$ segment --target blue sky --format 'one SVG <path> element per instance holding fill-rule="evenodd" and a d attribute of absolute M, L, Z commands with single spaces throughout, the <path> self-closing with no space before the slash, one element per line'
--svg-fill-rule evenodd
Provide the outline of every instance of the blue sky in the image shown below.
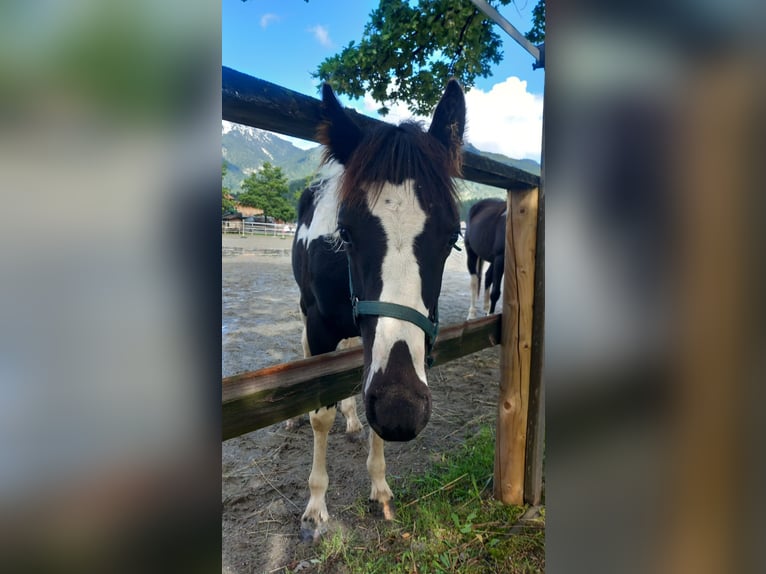
<path fill-rule="evenodd" d="M 222 0 L 222 64 L 240 71 L 315 97 L 317 82 L 311 75 L 324 59 L 337 53 L 352 40 L 359 41 L 370 12 L 378 5 L 378 0 L 259 0 Z M 544 75 L 542 70 L 532 71 L 533 58 L 500 29 L 496 28 L 504 42 L 502 63 L 496 66 L 491 77 L 479 79 L 474 89 L 467 94 L 469 132 L 466 139 L 481 149 L 500 152 L 513 157 L 530 157 L 539 161 L 539 137 L 537 133 L 541 131 L 542 98 Z M 529 29 L 534 0 L 523 0 L 518 8 L 511 5 L 501 8 L 501 13 L 523 33 Z M 375 108 L 379 106 L 369 98 L 354 101 L 341 97 L 342 103 L 376 118 Z M 403 106 L 395 106 L 385 120 L 395 122 L 411 115 Z"/>

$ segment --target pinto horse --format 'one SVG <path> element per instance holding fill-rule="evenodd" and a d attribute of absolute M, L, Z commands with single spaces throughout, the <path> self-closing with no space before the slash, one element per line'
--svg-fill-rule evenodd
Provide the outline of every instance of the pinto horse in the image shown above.
<path fill-rule="evenodd" d="M 367 465 L 372 485 L 370 499 L 387 520 L 393 517 L 392 492 L 385 478 L 384 441 L 411 441 L 425 428 L 431 414 L 431 398 L 426 375 L 426 363 L 438 329 L 438 301 L 446 259 L 459 237 L 460 225 L 456 191 L 452 177 L 460 175 L 462 137 L 465 124 L 465 100 L 459 83 L 451 79 L 438 105 L 428 132 L 414 121 L 362 130 L 342 108 L 328 84 L 322 87 L 322 121 L 317 135 L 325 146 L 323 162 L 340 164 L 338 174 L 305 190 L 298 204 L 298 226 L 293 245 L 293 271 L 300 290 L 300 307 L 304 323 L 303 344 L 306 356 L 333 351 L 342 339 L 361 336 L 364 361 L 362 392 L 367 420 L 370 426 Z M 303 537 L 320 535 L 328 518 L 325 496 L 327 489 L 326 454 L 328 433 L 335 419 L 336 405 L 328 405 L 309 414 L 314 436 L 313 464 L 309 480 L 310 498 L 300 524 Z"/>
<path fill-rule="evenodd" d="M 499 298 L 504 267 L 504 253 L 507 205 L 505 200 L 488 198 L 482 200 L 471 206 L 466 224 L 465 239 L 467 266 L 471 279 L 471 303 L 467 317 L 469 320 L 476 317 L 476 302 L 481 290 L 481 273 L 484 260 L 490 263 L 485 277 L 484 312 L 491 314 L 495 312 L 496 303 Z"/>

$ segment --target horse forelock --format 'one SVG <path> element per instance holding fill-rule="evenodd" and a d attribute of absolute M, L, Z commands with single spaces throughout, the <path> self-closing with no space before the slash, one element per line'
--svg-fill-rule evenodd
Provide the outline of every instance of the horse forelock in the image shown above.
<path fill-rule="evenodd" d="M 458 217 L 458 194 L 453 178 L 461 174 L 461 163 L 438 140 L 427 133 L 419 122 L 407 121 L 399 125 L 383 124 L 366 132 L 347 164 L 339 182 L 338 197 L 339 203 L 350 206 L 375 205 L 386 182 L 399 185 L 408 180 L 416 181 L 416 193 L 422 206 L 427 210 L 429 205 L 440 204 L 448 207 L 452 215 Z M 326 152 L 324 162 L 332 159 Z"/>

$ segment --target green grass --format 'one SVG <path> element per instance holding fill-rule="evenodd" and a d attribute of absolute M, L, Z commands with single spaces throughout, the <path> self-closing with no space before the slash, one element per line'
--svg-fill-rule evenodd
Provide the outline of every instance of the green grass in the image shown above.
<path fill-rule="evenodd" d="M 406 485 L 397 485 L 396 518 L 393 522 L 377 521 L 361 511 L 367 502 L 358 501 L 351 510 L 352 520 L 359 520 L 358 524 L 340 528 L 325 537 L 317 547 L 311 572 L 379 574 L 394 573 L 442 574 L 447 573 L 515 573 L 544 571 L 544 530 L 540 528 L 511 533 L 511 527 L 525 511 L 524 507 L 503 505 L 492 499 L 491 484 L 494 459 L 494 438 L 492 430 L 484 426 L 475 436 L 468 439 L 459 451 L 448 454 L 427 474 L 409 478 Z"/>

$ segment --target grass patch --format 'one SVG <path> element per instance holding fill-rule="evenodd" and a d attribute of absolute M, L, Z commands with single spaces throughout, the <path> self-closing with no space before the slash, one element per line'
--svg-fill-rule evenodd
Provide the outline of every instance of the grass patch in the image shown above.
<path fill-rule="evenodd" d="M 527 529 L 511 534 L 511 527 L 521 516 L 526 508 L 504 505 L 492 499 L 491 484 L 494 461 L 494 434 L 492 429 L 484 426 L 476 435 L 468 439 L 459 451 L 447 454 L 427 474 L 409 478 L 406 485 L 395 488 L 397 495 L 396 519 L 391 522 L 378 521 L 352 513 L 359 522 L 355 527 L 338 529 L 320 542 L 310 572 L 431 574 L 458 573 L 462 574 L 544 572 L 544 529 Z"/>

